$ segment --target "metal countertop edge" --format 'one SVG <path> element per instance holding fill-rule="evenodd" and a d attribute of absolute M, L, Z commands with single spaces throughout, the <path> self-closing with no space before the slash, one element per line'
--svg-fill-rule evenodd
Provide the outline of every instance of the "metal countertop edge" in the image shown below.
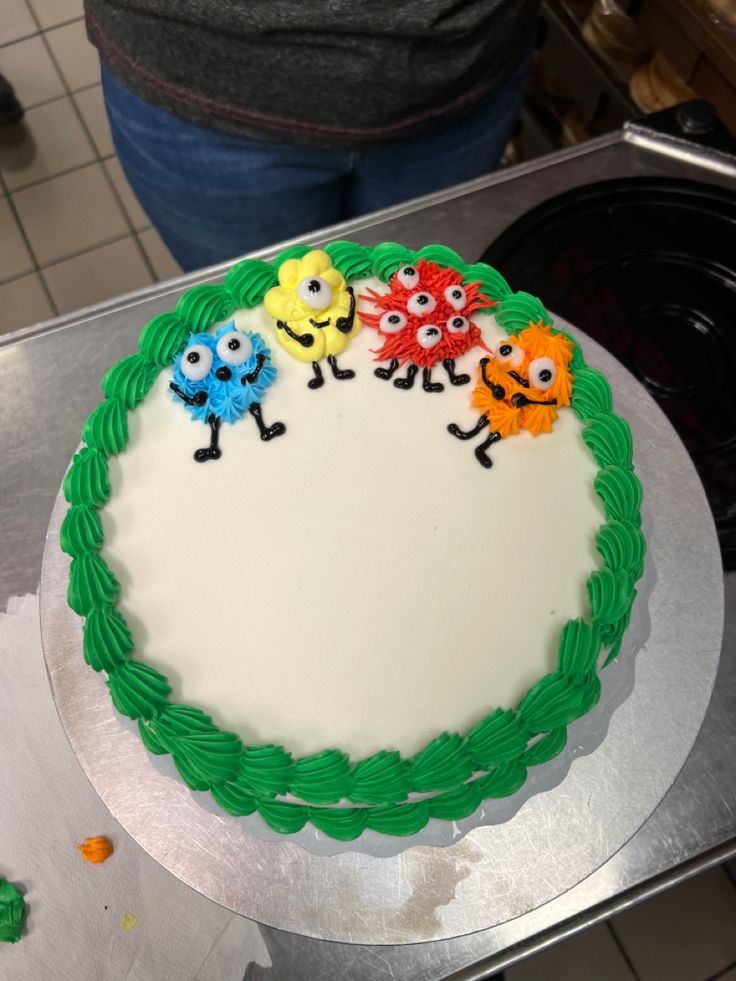
<path fill-rule="evenodd" d="M 711 849 L 680 865 L 660 873 L 620 894 L 614 900 L 605 900 L 579 915 L 540 932 L 529 941 L 519 943 L 498 954 L 477 962 L 445 977 L 444 981 L 488 981 L 497 974 L 573 936 L 665 891 L 669 888 L 736 857 L 736 838 L 728 842 Z"/>
<path fill-rule="evenodd" d="M 284 249 L 296 245 L 325 243 L 348 235 L 354 231 L 383 224 L 400 217 L 438 205 L 475 192 L 578 157 L 593 154 L 598 150 L 621 142 L 621 134 L 617 131 L 566 149 L 520 164 L 378 211 L 316 230 L 181 276 L 154 284 L 78 310 L 0 335 L 0 349 L 117 311 L 128 309 L 153 298 L 164 297 L 203 283 L 214 282 L 222 278 L 233 265 L 246 259 L 271 259 Z M 652 152 L 662 152 L 653 140 L 645 142 L 637 135 L 624 138 L 624 142 L 640 143 Z"/>

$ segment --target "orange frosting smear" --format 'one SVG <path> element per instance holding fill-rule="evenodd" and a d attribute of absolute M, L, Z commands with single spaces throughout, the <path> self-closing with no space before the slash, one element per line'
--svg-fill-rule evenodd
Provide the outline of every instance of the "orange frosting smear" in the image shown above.
<path fill-rule="evenodd" d="M 104 836 L 87 837 L 83 843 L 77 846 L 78 850 L 87 861 L 94 864 L 99 864 L 105 862 L 113 852 L 113 846 L 110 840 Z"/>

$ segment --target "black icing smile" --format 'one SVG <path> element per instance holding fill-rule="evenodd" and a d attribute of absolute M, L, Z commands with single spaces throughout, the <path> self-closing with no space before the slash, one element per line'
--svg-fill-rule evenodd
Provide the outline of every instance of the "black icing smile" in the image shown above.
<path fill-rule="evenodd" d="M 310 318 L 310 324 L 315 328 L 319 329 L 324 328 L 329 326 L 331 322 L 330 318 L 323 322 L 318 322 Z"/>

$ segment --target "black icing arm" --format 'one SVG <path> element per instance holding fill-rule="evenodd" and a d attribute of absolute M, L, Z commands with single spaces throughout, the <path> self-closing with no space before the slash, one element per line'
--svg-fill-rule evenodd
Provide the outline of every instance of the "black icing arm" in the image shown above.
<path fill-rule="evenodd" d="M 505 391 L 502 386 L 493 383 L 487 378 L 486 369 L 489 362 L 489 358 L 483 358 L 480 363 L 482 381 L 491 392 L 494 398 L 499 401 L 505 397 Z"/>
<path fill-rule="evenodd" d="M 285 331 L 290 338 L 305 348 L 311 347 L 315 341 L 311 334 L 300 335 L 294 332 L 285 322 L 278 320 L 277 323 L 277 328 Z"/>
<path fill-rule="evenodd" d="M 170 382 L 170 387 L 178 397 L 182 399 L 185 403 L 191 406 L 202 406 L 207 400 L 207 394 L 203 391 L 199 391 L 192 397 L 186 395 L 174 382 Z"/>
<path fill-rule="evenodd" d="M 353 288 L 348 285 L 347 290 L 350 295 L 350 307 L 347 317 L 341 317 L 336 320 L 335 325 L 340 332 L 347 334 L 353 329 L 356 307 L 356 303 Z"/>
<path fill-rule="evenodd" d="M 243 376 L 242 381 L 243 386 L 247 383 L 251 384 L 255 383 L 265 363 L 265 356 L 262 352 L 257 355 L 257 364 L 255 369 L 251 372 Z"/>

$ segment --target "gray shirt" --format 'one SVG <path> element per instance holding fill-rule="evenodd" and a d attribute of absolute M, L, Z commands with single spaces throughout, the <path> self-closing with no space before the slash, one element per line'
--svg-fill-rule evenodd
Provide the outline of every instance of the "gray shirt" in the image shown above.
<path fill-rule="evenodd" d="M 540 0 L 157 0 L 86 0 L 87 30 L 111 73 L 142 98 L 186 119 L 214 129 L 273 142 L 331 147 L 358 147 L 405 138 L 428 128 L 439 119 L 464 112 L 497 87 L 514 68 L 532 43 Z"/>

